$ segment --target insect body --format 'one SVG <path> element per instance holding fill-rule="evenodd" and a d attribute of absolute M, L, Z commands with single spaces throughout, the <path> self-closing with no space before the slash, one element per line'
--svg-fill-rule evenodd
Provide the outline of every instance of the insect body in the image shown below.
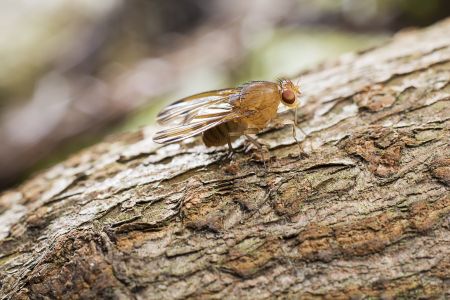
<path fill-rule="evenodd" d="M 290 108 L 298 108 L 300 91 L 298 86 L 293 84 L 291 80 L 283 79 L 277 83 L 265 81 L 255 81 L 247 83 L 239 87 L 206 92 L 190 96 L 179 100 L 164 108 L 157 116 L 157 122 L 163 125 L 172 124 L 171 128 L 156 133 L 153 140 L 158 143 L 172 143 L 201 134 L 205 146 L 219 146 L 227 144 L 232 151 L 231 142 L 244 134 L 253 142 L 257 142 L 247 134 L 254 134 L 265 128 L 271 122 L 278 121 L 277 114 L 280 103 Z M 293 124 L 293 122 L 283 122 L 283 124 Z"/>

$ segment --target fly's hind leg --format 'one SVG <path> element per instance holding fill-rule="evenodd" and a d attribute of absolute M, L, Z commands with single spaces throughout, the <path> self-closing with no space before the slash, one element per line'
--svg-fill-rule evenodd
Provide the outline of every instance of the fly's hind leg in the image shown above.
<path fill-rule="evenodd" d="M 231 136 L 230 138 L 230 133 L 227 132 L 226 136 L 227 136 L 228 152 L 227 159 L 232 159 L 235 153 L 233 146 L 232 148 Z"/>

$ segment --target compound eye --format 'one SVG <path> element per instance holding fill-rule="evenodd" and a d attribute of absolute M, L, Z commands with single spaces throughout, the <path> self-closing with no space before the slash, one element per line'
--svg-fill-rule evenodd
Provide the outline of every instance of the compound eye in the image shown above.
<path fill-rule="evenodd" d="M 295 95 L 293 91 L 289 90 L 286 90 L 282 92 L 282 98 L 283 102 L 287 103 L 288 104 L 293 104 L 295 101 Z"/>

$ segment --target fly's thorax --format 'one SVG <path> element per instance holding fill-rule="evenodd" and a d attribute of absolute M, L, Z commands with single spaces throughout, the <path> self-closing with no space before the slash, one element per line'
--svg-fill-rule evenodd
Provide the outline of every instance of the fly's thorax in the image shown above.
<path fill-rule="evenodd" d="M 278 84 L 270 82 L 263 81 L 259 82 L 253 82 L 247 85 L 242 89 L 240 101 L 240 110 L 242 111 L 243 119 L 248 125 L 249 127 L 256 128 L 264 128 L 277 114 L 277 110 L 281 100 L 280 90 Z"/>
<path fill-rule="evenodd" d="M 262 109 L 268 106 L 274 105 L 278 106 L 280 99 L 279 86 L 275 83 L 263 81 L 248 83 L 242 90 L 240 96 L 240 107 L 243 109 Z"/>

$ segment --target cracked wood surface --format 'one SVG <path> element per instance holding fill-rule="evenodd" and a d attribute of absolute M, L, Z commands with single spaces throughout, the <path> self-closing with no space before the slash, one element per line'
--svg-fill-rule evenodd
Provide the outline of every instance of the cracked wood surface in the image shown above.
<path fill-rule="evenodd" d="M 450 110 L 450 19 L 423 30 L 400 33 L 385 45 L 343 58 L 332 64 L 325 64 L 301 75 L 304 94 L 300 125 L 308 137 L 298 136 L 309 157 L 301 158 L 288 128 L 272 128 L 258 136 L 271 147 L 272 159 L 267 170 L 259 163 L 241 152 L 230 165 L 221 160 L 226 153 L 225 149 L 208 149 L 195 141 L 160 147 L 151 141 L 153 127 L 113 137 L 76 155 L 0 196 L 0 296 L 5 299 L 56 298 L 180 299 L 185 298 L 241 299 L 292 298 L 441 298 L 449 297 L 450 275 L 449 195 L 450 173 L 449 128 Z"/>

